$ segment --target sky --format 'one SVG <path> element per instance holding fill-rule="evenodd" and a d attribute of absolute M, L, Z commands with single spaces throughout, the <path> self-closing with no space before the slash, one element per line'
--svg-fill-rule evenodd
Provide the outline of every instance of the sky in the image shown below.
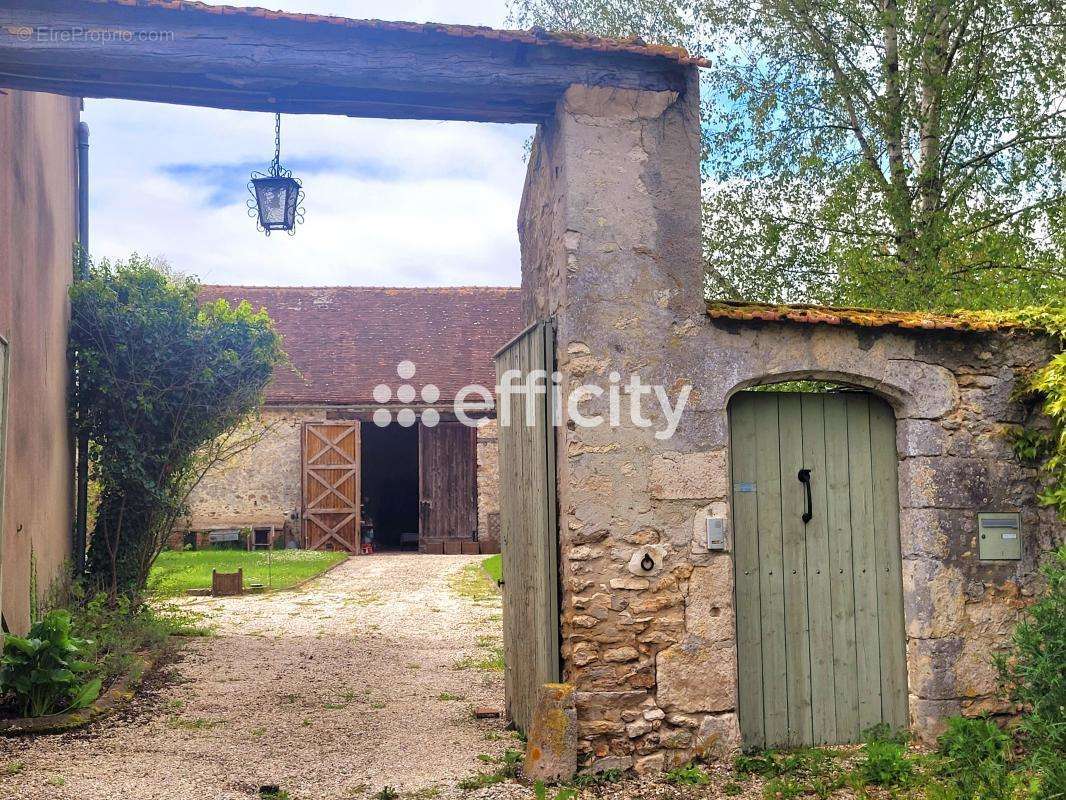
<path fill-rule="evenodd" d="M 82 119 L 90 126 L 90 248 L 93 258 L 121 259 L 134 252 L 167 260 L 172 268 L 210 283 L 253 285 L 360 285 L 397 286 L 518 285 L 520 274 L 516 220 L 525 172 L 524 151 L 534 126 L 449 122 L 377 120 L 291 114 L 282 118 L 282 162 L 304 184 L 306 220 L 291 237 L 279 232 L 264 237 L 247 211 L 249 173 L 267 169 L 273 155 L 274 119 L 268 114 L 111 100 L 86 100 Z M 244 0 L 230 4 L 266 5 L 274 9 L 419 22 L 430 21 L 505 26 L 506 0 Z"/>

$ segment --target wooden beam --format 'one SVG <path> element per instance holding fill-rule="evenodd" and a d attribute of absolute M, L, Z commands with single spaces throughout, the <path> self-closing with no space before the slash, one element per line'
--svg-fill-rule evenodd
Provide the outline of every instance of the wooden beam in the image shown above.
<path fill-rule="evenodd" d="M 6 0 L 0 15 L 0 86 L 84 97 L 118 98 L 257 111 L 340 114 L 367 117 L 450 119 L 507 122 L 538 122 L 550 115 L 563 90 L 575 83 L 637 89 L 683 91 L 688 64 L 674 58 L 624 49 L 602 50 L 492 31 L 458 34 L 455 28 L 388 24 L 274 14 L 248 9 L 212 10 L 194 5 L 68 0 Z"/>

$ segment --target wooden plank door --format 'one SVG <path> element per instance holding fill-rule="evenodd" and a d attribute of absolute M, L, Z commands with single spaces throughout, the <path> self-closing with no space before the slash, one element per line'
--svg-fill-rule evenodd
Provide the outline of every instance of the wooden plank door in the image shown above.
<path fill-rule="evenodd" d="M 429 427 L 419 424 L 419 539 L 459 539 L 472 540 L 477 528 L 477 482 L 476 428 L 457 422 L 448 421 Z"/>
<path fill-rule="evenodd" d="M 318 550 L 344 550 L 351 553 L 360 552 L 361 492 L 360 455 L 360 426 L 358 421 L 346 421 L 341 423 L 304 423 L 302 431 L 303 468 L 302 472 L 304 541 L 308 548 Z"/>
<path fill-rule="evenodd" d="M 2 555 L 4 539 L 4 512 L 6 461 L 6 438 L 8 403 L 9 369 L 9 345 L 7 340 L 0 336 L 0 620 L 3 620 L 3 570 Z M 3 633 L 0 629 L 0 649 L 3 644 Z"/>
<path fill-rule="evenodd" d="M 788 747 L 859 741 L 862 731 L 882 721 L 897 729 L 907 727 L 907 699 L 894 416 L 885 402 L 863 393 L 819 394 L 754 392 L 738 394 L 730 406 L 737 617 L 739 713 L 746 747 Z M 809 471 L 810 498 L 799 471 Z"/>
<path fill-rule="evenodd" d="M 532 420 L 525 419 L 526 397 L 516 394 L 508 398 L 498 397 L 501 543 L 503 574 L 503 619 L 506 698 L 508 714 L 519 729 L 527 730 L 532 718 L 537 690 L 543 683 L 559 681 L 559 592 L 555 430 L 552 403 L 546 395 L 535 395 Z M 540 322 L 525 331 L 496 355 L 497 376 L 515 368 L 525 375 L 532 369 L 553 373 L 556 353 L 552 323 Z"/>

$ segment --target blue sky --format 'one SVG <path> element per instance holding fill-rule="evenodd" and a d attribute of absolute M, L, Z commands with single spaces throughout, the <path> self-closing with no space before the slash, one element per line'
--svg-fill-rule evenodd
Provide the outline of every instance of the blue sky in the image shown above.
<path fill-rule="evenodd" d="M 121 101 L 86 100 L 83 118 L 90 126 L 91 249 L 94 257 L 121 258 L 133 252 L 164 258 L 177 270 L 197 275 L 206 283 L 281 285 L 517 285 L 520 275 L 516 219 L 525 169 L 523 151 L 533 126 L 443 122 L 374 120 L 298 115 L 282 117 L 282 162 L 301 178 L 306 190 L 306 221 L 293 236 L 259 234 L 245 207 L 249 172 L 266 169 L 273 154 L 273 115 Z M 272 0 L 271 8 L 366 18 L 448 22 L 504 26 L 506 14 L 505 0 Z"/>

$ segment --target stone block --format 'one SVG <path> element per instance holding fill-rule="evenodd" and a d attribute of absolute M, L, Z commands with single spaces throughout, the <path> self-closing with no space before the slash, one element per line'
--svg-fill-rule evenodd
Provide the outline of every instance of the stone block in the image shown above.
<path fill-rule="evenodd" d="M 712 558 L 708 566 L 698 566 L 693 568 L 689 581 L 685 607 L 685 624 L 687 633 L 711 641 L 733 640 L 735 636 L 735 618 L 733 606 L 733 569 L 731 556 L 720 554 Z"/>
<path fill-rule="evenodd" d="M 696 736 L 695 746 L 698 756 L 705 758 L 724 759 L 729 757 L 739 748 L 740 740 L 740 732 L 738 718 L 734 712 L 716 715 L 708 715 L 703 718 Z"/>
<path fill-rule="evenodd" d="M 684 713 L 719 712 L 732 710 L 735 706 L 736 656 L 732 643 L 717 643 L 690 636 L 680 643 L 661 651 L 657 657 L 657 704 L 667 712 L 678 711 Z"/>
<path fill-rule="evenodd" d="M 690 453 L 663 453 L 652 458 L 650 488 L 653 497 L 659 499 L 704 499 L 709 500 L 726 498 L 728 491 L 728 473 L 726 461 L 726 451 L 722 449 L 708 452 Z"/>
<path fill-rule="evenodd" d="M 527 740 L 523 770 L 530 779 L 551 782 L 567 780 L 577 772 L 577 718 L 573 687 L 569 684 L 545 684 L 538 689 L 537 700 Z"/>

